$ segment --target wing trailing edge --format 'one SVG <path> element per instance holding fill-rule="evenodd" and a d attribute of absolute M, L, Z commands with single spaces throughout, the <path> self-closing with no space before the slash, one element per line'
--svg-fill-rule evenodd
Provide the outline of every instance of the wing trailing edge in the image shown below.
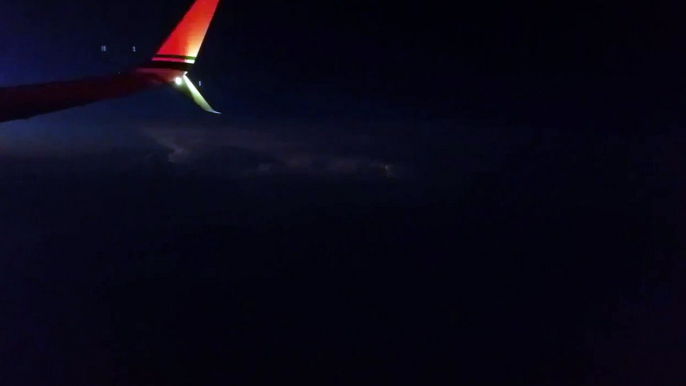
<path fill-rule="evenodd" d="M 193 84 L 185 73 L 182 78 L 182 84 L 178 85 L 179 89 L 183 91 L 187 95 L 198 105 L 204 110 L 211 113 L 217 114 L 221 114 L 220 112 L 216 111 L 211 107 L 198 90 Z"/>

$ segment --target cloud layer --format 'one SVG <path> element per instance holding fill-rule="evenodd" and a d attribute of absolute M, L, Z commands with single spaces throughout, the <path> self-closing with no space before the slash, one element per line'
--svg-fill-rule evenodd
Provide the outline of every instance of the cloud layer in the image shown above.
<path fill-rule="evenodd" d="M 322 130 L 318 135 L 311 130 L 296 129 L 285 127 L 271 127 L 267 130 L 257 126 L 244 124 L 220 127 L 204 128 L 179 126 L 173 127 L 163 127 L 146 125 L 140 129 L 141 135 L 152 140 L 169 151 L 167 161 L 173 164 L 186 166 L 205 173 L 232 176 L 268 176 L 294 174 L 303 175 L 339 175 L 378 178 L 409 178 L 409 168 L 384 159 L 376 154 L 370 144 L 370 136 L 336 133 L 335 139 L 327 139 Z"/>

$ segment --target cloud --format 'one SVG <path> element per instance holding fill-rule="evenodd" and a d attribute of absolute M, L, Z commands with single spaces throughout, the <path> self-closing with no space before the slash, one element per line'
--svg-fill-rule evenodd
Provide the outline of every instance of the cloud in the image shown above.
<path fill-rule="evenodd" d="M 7 124 L 0 134 L 2 165 L 16 165 L 20 158 L 36 166 L 31 169 L 41 173 L 74 172 L 81 170 L 139 170 L 146 173 L 196 173 L 230 177 L 273 177 L 294 175 L 315 177 L 342 176 L 347 178 L 406 179 L 414 174 L 409 166 L 417 160 L 397 153 L 398 143 L 413 143 L 391 128 L 385 133 L 376 126 L 358 122 L 310 123 L 269 122 L 265 120 L 232 123 L 220 122 L 168 122 L 156 121 L 117 121 L 81 123 L 32 121 Z M 39 166 L 47 161 L 50 166 Z"/>
<path fill-rule="evenodd" d="M 169 150 L 168 161 L 175 164 L 184 164 L 201 172 L 231 176 L 269 176 L 293 174 L 315 176 L 329 176 L 338 175 L 377 178 L 396 178 L 407 177 L 408 173 L 399 172 L 409 169 L 383 159 L 375 153 L 370 144 L 374 141 L 369 134 L 358 135 L 337 131 L 333 140 L 321 134 L 328 131 L 322 128 L 317 132 L 311 128 L 295 128 L 291 126 L 272 126 L 265 128 L 255 124 L 236 125 L 219 127 L 206 127 L 178 126 L 174 127 L 148 126 L 141 127 L 141 134 L 152 139 L 161 146 Z"/>

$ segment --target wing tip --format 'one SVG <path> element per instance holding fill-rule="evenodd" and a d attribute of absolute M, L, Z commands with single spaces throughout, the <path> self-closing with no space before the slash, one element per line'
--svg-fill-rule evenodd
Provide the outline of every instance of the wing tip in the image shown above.
<path fill-rule="evenodd" d="M 170 61 L 174 61 L 193 64 L 195 61 L 210 24 L 215 14 L 219 0 L 196 0 L 188 10 L 184 16 L 161 46 L 153 60 Z"/>

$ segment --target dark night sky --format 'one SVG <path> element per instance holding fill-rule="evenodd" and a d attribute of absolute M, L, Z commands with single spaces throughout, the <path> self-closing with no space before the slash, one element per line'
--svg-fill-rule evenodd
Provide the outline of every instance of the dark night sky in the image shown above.
<path fill-rule="evenodd" d="M 0 342 L 0 384 L 260 384 L 294 379 L 319 384 L 398 380 L 440 384 L 495 382 L 501 383 L 619 385 L 684 383 L 683 286 L 684 181 L 685 17 L 679 1 L 638 4 L 599 2 L 534 3 L 432 2 L 222 0 L 190 76 L 221 116 L 209 115 L 172 89 L 162 89 L 0 126 L 0 302 L 0 331 L 10 331 Z M 188 7 L 190 0 L 27 1 L 0 4 L 0 47 L 7 57 L 0 65 L 0 84 L 9 85 L 105 73 L 148 59 Z M 102 58 L 99 45 L 107 44 L 113 56 Z M 126 52 L 132 44 L 139 48 L 136 57 Z"/>

